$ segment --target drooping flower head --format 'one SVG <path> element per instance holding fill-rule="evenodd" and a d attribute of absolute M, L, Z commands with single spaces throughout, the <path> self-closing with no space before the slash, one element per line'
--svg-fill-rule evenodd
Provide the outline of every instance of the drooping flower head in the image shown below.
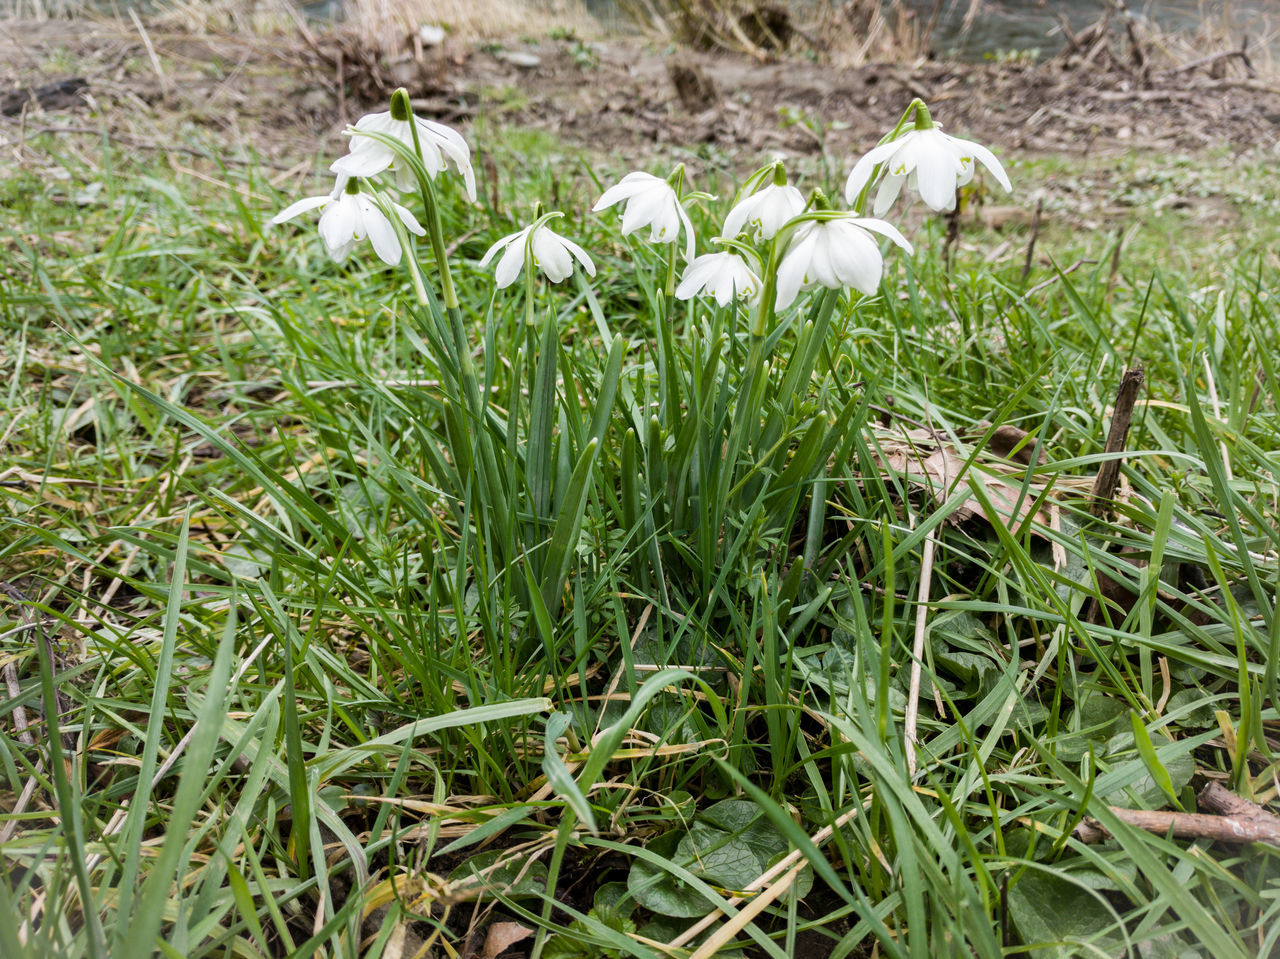
<path fill-rule="evenodd" d="M 401 160 L 393 148 L 370 133 L 385 135 L 403 143 L 420 157 L 428 175 L 433 179 L 451 163 L 463 177 L 468 197 L 474 202 L 476 198 L 475 178 L 468 145 L 461 135 L 446 125 L 413 115 L 407 92 L 402 88 L 393 92 L 389 111 L 366 115 L 347 131 L 351 136 L 350 152 L 333 163 L 330 169 L 337 174 L 369 178 L 391 168 L 396 174 L 397 184 L 402 190 L 413 187 L 412 172 Z"/>
<path fill-rule="evenodd" d="M 278 224 L 288 221 L 307 211 L 319 208 L 324 209 L 319 221 L 319 232 L 331 258 L 338 262 L 344 261 L 358 241 L 368 236 L 378 257 L 390 266 L 398 265 L 402 256 L 402 248 L 394 226 L 375 197 L 362 191 L 358 179 L 340 175 L 334 190 L 329 194 L 305 198 L 292 204 L 271 219 L 271 224 Z M 426 232 L 408 209 L 384 199 L 409 232 L 422 236 Z"/>
<path fill-rule="evenodd" d="M 771 167 L 765 168 L 749 179 L 744 188 L 743 196 L 726 217 L 722 231 L 722 237 L 733 238 L 746 231 L 756 242 L 772 239 L 785 223 L 801 213 L 805 206 L 804 197 L 797 188 L 787 183 L 785 169 L 781 163 L 775 163 Z M 770 182 L 761 188 L 759 185 L 767 176 Z"/>
<path fill-rule="evenodd" d="M 820 285 L 830 289 L 852 288 L 871 296 L 878 290 L 883 274 L 883 258 L 873 234 L 883 235 L 910 254 L 914 249 L 897 229 L 883 220 L 859 217 L 855 213 L 825 210 L 825 199 L 816 191 L 818 212 L 808 214 L 795 228 L 778 268 L 776 309 L 781 310 L 789 306 L 800 292 Z"/>
<path fill-rule="evenodd" d="M 546 225 L 549 220 L 564 216 L 559 211 L 539 215 L 530 226 L 500 239 L 491 246 L 479 263 L 481 267 L 486 267 L 498 253 L 504 251 L 495 269 L 496 288 L 502 289 L 512 284 L 523 270 L 527 255 L 531 260 L 533 267 L 540 270 L 553 282 L 559 282 L 571 276 L 575 257 L 590 276 L 595 274 L 594 262 L 582 247 L 553 231 Z"/>
<path fill-rule="evenodd" d="M 622 222 L 622 235 L 626 236 L 646 226 L 650 226 L 650 241 L 657 243 L 676 242 L 682 225 L 686 235 L 686 259 L 692 261 L 694 251 L 694 236 L 692 224 L 680 201 L 680 197 L 670 180 L 683 178 L 683 169 L 678 167 L 671 179 L 663 179 L 645 172 L 633 172 L 626 175 L 620 182 L 606 190 L 593 207 L 594 213 L 620 203 L 625 203 Z"/>
<path fill-rule="evenodd" d="M 1001 164 L 991 151 L 976 143 L 945 134 L 933 122 L 925 105 L 918 100 L 913 102 L 914 125 L 875 147 L 858 161 L 847 180 L 845 195 L 848 203 L 854 207 L 878 170 L 883 178 L 877 191 L 872 211 L 874 216 L 882 216 L 897 198 L 904 184 L 910 189 L 918 191 L 927 206 L 936 212 L 954 210 L 957 190 L 972 180 L 978 161 L 988 169 L 1006 191 L 1011 191 L 1011 184 Z"/>
<path fill-rule="evenodd" d="M 754 254 L 735 241 L 717 238 L 712 241 L 730 248 L 724 251 L 700 255 L 687 266 L 675 294 L 678 299 L 687 300 L 703 292 L 714 297 L 720 307 L 727 307 L 734 298 L 742 299 L 751 304 L 757 302 L 763 285 L 757 273 L 747 261 L 747 256 L 755 260 Z"/>

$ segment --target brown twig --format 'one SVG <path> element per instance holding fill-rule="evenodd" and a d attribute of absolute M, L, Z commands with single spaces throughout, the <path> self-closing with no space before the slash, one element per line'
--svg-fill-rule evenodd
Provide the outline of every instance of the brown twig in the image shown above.
<path fill-rule="evenodd" d="M 1213 68 L 1231 59 L 1240 58 L 1250 76 L 1255 76 L 1251 63 L 1247 54 L 1247 38 L 1245 44 L 1238 50 L 1222 51 L 1184 63 L 1168 70 L 1167 74 L 1172 76 L 1192 71 L 1200 67 L 1206 67 Z"/>
<path fill-rule="evenodd" d="M 1137 810 L 1111 806 L 1109 811 L 1124 823 L 1147 832 L 1186 839 L 1200 839 L 1239 844 L 1258 842 L 1280 848 L 1280 817 L 1233 794 L 1214 781 L 1206 786 L 1197 797 L 1202 808 L 1209 809 L 1222 815 L 1165 811 Z M 1105 841 L 1111 834 L 1099 821 L 1087 816 L 1073 831 L 1074 837 L 1087 844 Z"/>
<path fill-rule="evenodd" d="M 1212 780 L 1197 794 L 1197 800 L 1201 808 L 1216 814 L 1265 823 L 1273 830 L 1275 835 L 1280 836 L 1280 818 L 1264 808 L 1237 795 L 1218 782 Z"/>
<path fill-rule="evenodd" d="M 1145 377 L 1143 367 L 1136 367 L 1126 371 L 1121 380 L 1104 451 L 1109 454 L 1121 453 L 1125 451 L 1132 418 L 1133 409 Z M 1099 469 L 1090 497 L 1090 512 L 1098 519 L 1107 519 L 1111 512 L 1111 501 L 1119 479 L 1122 457 L 1116 456 L 1105 461 Z"/>

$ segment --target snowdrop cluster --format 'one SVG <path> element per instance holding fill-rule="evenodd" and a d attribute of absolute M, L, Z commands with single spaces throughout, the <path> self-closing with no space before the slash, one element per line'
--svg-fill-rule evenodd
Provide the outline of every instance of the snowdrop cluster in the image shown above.
<path fill-rule="evenodd" d="M 771 164 L 750 177 L 712 242 L 728 249 L 694 257 L 694 233 L 675 184 L 682 180 L 682 171 L 665 180 L 646 173 L 631 173 L 605 192 L 592 209 L 598 211 L 623 203 L 622 235 L 627 236 L 649 225 L 651 242 L 672 243 L 683 225 L 688 265 L 673 295 L 683 300 L 706 294 L 724 308 L 736 298 L 755 305 L 766 288 L 775 291 L 774 309 L 787 309 L 802 291 L 821 286 L 833 290 L 848 288 L 870 296 L 878 290 L 885 266 L 879 236 L 911 254 L 914 248 L 897 229 L 882 219 L 905 187 L 918 192 L 930 210 L 954 210 L 957 191 L 972 179 L 978 162 L 988 169 L 1007 191 L 1012 187 L 998 159 L 983 146 L 944 134 L 934 124 L 923 102 L 913 101 L 894 131 L 854 165 L 846 184 L 847 211 L 832 209 L 822 191 L 814 191 L 808 200 L 788 180 L 782 163 Z M 868 190 L 878 182 L 872 217 L 861 214 Z M 764 281 L 757 271 L 761 262 L 768 264 Z M 755 256 L 752 246 L 763 249 L 763 256 Z"/>
<path fill-rule="evenodd" d="M 771 163 L 748 179 L 711 243 L 720 249 L 697 255 L 697 238 L 686 206 L 693 201 L 715 199 L 703 193 L 684 193 L 685 175 L 681 165 L 665 178 L 641 171 L 629 173 L 598 197 L 592 212 L 621 209 L 621 233 L 625 238 L 646 230 L 649 243 L 667 246 L 668 295 L 684 301 L 705 295 L 725 309 L 738 300 L 765 310 L 785 311 L 802 292 L 819 287 L 875 295 L 884 275 L 885 240 L 911 255 L 912 243 L 883 218 L 906 187 L 935 212 L 955 209 L 957 190 L 971 181 L 980 163 L 1006 191 L 1012 187 L 1000 161 L 984 146 L 943 133 L 934 123 L 925 104 L 916 99 L 890 134 L 854 164 L 845 185 L 846 209 L 835 209 L 819 189 L 806 196 L 789 182 L 782 162 Z M 393 94 L 390 111 L 365 116 L 346 132 L 352 137 L 349 152 L 330 166 L 337 179 L 332 192 L 296 201 L 272 219 L 279 224 L 310 210 L 320 209 L 319 233 L 331 257 L 340 262 L 366 237 L 378 258 L 395 267 L 411 246 L 408 237 L 430 235 L 439 262 L 447 301 L 457 306 L 429 186 L 451 167 L 462 179 L 467 196 L 474 202 L 477 193 L 470 149 L 461 135 L 447 126 L 414 115 L 405 90 Z M 577 265 L 594 277 L 595 265 L 587 251 L 547 225 L 561 213 L 542 213 L 540 207 L 531 224 L 495 242 L 477 264 L 483 268 L 495 262 L 495 288 L 505 289 L 527 270 L 530 285 L 539 273 L 555 284 L 569 278 Z M 388 190 L 408 191 L 419 186 L 428 214 L 428 230 Z M 686 264 L 676 283 L 680 254 Z M 391 185 L 376 182 L 390 173 Z M 865 211 L 874 188 L 870 216 Z"/>
<path fill-rule="evenodd" d="M 377 256 L 390 267 L 400 264 L 404 248 L 391 216 L 395 217 L 409 233 L 422 237 L 426 232 L 415 216 L 405 207 L 377 189 L 374 179 L 388 170 L 395 174 L 395 186 L 403 192 L 414 187 L 414 171 L 404 156 L 414 156 L 432 181 L 451 164 L 462 177 L 468 197 L 475 201 L 475 179 L 468 145 L 461 135 L 445 125 L 414 116 L 406 92 L 400 89 L 392 97 L 389 111 L 366 115 L 345 132 L 351 137 L 350 151 L 330 166 L 337 180 L 332 192 L 296 201 L 271 219 L 272 224 L 281 224 L 313 209 L 322 209 L 318 230 L 332 260 L 343 262 L 358 242 L 368 237 Z"/>

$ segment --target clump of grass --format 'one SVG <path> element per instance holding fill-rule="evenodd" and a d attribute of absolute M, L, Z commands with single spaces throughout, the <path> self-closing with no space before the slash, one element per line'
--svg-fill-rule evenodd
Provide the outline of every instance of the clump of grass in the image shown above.
<path fill-rule="evenodd" d="M 944 270 L 938 223 L 923 226 L 880 297 L 855 303 L 831 295 L 778 331 L 759 417 L 742 436 L 746 340 L 725 314 L 669 305 L 659 293 L 667 265 L 647 247 L 620 241 L 610 220 L 571 212 L 566 228 L 595 254 L 602 279 L 539 302 L 532 331 L 516 301 L 495 300 L 475 262 L 512 222 L 455 198 L 444 204 L 467 322 L 460 337 L 436 302 L 405 308 L 397 284 L 363 258 L 337 268 L 310 236 L 264 232 L 262 221 L 286 203 L 249 166 L 217 173 L 228 186 L 173 185 L 109 155 L 63 184 L 27 179 L 7 185 L 19 226 L 5 230 L 0 302 L 8 377 L 2 437 L 4 738 L 0 740 L 0 952 L 100 956 L 134 947 L 182 955 L 375 955 L 410 946 L 449 955 L 498 919 L 523 924 L 540 955 L 775 955 L 1103 953 L 1262 955 L 1277 947 L 1276 852 L 1171 839 L 1126 828 L 1107 807 L 1192 808 L 1197 784 L 1215 779 L 1275 808 L 1276 355 L 1269 237 L 1234 260 L 1178 269 L 1113 265 L 1108 238 L 1077 237 L 1050 252 L 1079 269 L 1023 276 L 1018 258 L 988 265 L 978 236 Z M 1058 485 L 1057 523 L 1007 526 L 960 513 L 992 495 L 990 480 L 941 498 L 886 462 L 894 437 L 925 427 L 972 471 L 991 462 L 989 431 L 1017 426 L 1046 453 L 1004 473 L 1020 495 Z M 1103 462 L 1104 427 L 1122 369 L 1142 361 L 1150 385 L 1130 439 L 1116 521 L 1099 525 L 1071 489 Z M 925 625 L 915 776 L 902 735 L 918 625 Z M 506 200 L 534 195 L 553 173 L 532 161 Z M 1074 828 L 1088 814 L 1112 831 L 1109 843 L 1085 844 Z M 542 454 L 528 451 L 534 422 L 551 424 Z M 539 513 L 521 493 L 532 478 L 547 491 Z M 460 388 L 471 357 L 475 393 Z"/>

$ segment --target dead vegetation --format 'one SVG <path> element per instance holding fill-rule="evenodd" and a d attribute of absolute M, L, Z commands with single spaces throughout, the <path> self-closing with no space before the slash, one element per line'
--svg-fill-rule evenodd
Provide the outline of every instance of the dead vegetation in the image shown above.
<path fill-rule="evenodd" d="M 380 104 L 394 87 L 406 85 L 425 114 L 464 127 L 475 117 L 548 133 L 599 155 L 623 155 L 635 162 L 656 151 L 711 145 L 750 166 L 763 153 L 844 156 L 866 148 L 915 95 L 926 99 L 948 130 L 1015 149 L 1083 155 L 1105 147 L 1168 150 L 1270 147 L 1280 133 L 1280 86 L 1267 79 L 1267 60 L 1256 44 L 1201 49 L 1198 56 L 1178 62 L 1178 45 L 1113 11 L 1087 31 L 1063 31 L 1063 50 L 1045 62 L 962 63 L 888 57 L 908 26 L 924 38 L 929 25 L 892 20 L 895 5 L 854 2 L 828 10 L 848 19 L 863 47 L 841 48 L 834 28 L 820 31 L 831 49 L 817 60 L 771 52 L 768 59 L 717 49 L 688 49 L 673 57 L 635 37 L 591 41 L 571 28 L 540 29 L 582 10 L 573 0 L 548 0 L 545 22 L 513 0 L 429 5 L 435 24 L 448 27 L 442 42 L 425 43 L 418 29 L 426 9 L 379 0 L 354 0 L 370 4 L 367 17 L 325 29 L 296 19 L 278 23 L 271 38 L 252 35 L 249 20 L 179 19 L 177 11 L 145 21 L 86 20 L 0 23 L 0 99 L 16 124 L 5 137 L 47 127 L 106 127 L 133 143 L 163 144 L 174 121 L 218 130 L 232 155 L 244 143 L 268 158 L 317 148 L 317 137 L 338 142 L 344 124 Z M 484 9 L 490 32 L 509 28 L 503 41 L 466 38 L 477 26 L 463 18 Z M 835 50 L 852 60 L 875 57 L 875 62 L 839 68 Z M 82 108 L 97 111 L 94 123 L 74 117 Z M 192 5 L 208 14 L 216 4 Z"/>

